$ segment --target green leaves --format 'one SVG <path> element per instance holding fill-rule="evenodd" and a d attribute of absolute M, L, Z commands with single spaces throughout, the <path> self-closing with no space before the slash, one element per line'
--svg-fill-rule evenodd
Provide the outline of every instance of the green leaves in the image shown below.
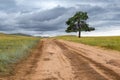
<path fill-rule="evenodd" d="M 77 12 L 74 16 L 76 20 L 87 20 L 88 18 L 87 12 L 83 12 L 79 11 L 81 12 Z"/>
<path fill-rule="evenodd" d="M 67 32 L 77 32 L 77 31 L 76 27 L 77 29 L 76 25 L 71 23 L 68 27 L 66 31 Z"/>
<path fill-rule="evenodd" d="M 88 20 L 88 16 L 87 12 L 78 11 L 80 12 L 76 12 L 76 14 L 67 20 L 66 23 L 68 26 L 66 32 L 71 32 L 84 31 L 92 31 L 96 29 L 92 27 L 88 27 L 90 26 L 86 23 L 87 18 Z"/>

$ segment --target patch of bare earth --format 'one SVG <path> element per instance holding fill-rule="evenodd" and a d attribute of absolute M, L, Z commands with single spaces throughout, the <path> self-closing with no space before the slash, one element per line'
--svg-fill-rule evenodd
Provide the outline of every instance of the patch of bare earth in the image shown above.
<path fill-rule="evenodd" d="M 120 52 L 115 51 L 111 51 L 105 50 L 95 47 L 93 47 L 86 45 L 72 42 L 60 40 L 50 39 L 43 39 L 38 45 L 36 48 L 26 60 L 17 65 L 15 71 L 15 75 L 2 79 L 0 79 L 1 80 L 120 80 Z"/>

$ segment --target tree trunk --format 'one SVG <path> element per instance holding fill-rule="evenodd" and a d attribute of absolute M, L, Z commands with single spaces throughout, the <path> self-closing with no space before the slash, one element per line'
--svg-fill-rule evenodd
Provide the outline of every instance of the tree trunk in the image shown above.
<path fill-rule="evenodd" d="M 80 21 L 78 21 L 78 23 L 79 33 L 78 37 L 81 38 L 81 32 Z"/>
<path fill-rule="evenodd" d="M 79 30 L 79 36 L 77 37 L 81 38 L 81 30 Z"/>

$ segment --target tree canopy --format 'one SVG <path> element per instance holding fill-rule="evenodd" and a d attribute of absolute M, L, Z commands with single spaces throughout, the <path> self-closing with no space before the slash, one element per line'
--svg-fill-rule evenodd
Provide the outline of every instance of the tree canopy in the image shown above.
<path fill-rule="evenodd" d="M 89 27 L 89 23 L 88 25 L 86 21 L 88 19 L 88 15 L 87 12 L 78 11 L 80 12 L 76 12 L 76 14 L 67 20 L 66 23 L 68 26 L 66 30 L 66 32 L 78 32 L 79 30 L 79 38 L 81 35 L 81 31 L 92 31 L 96 29 L 92 27 Z"/>

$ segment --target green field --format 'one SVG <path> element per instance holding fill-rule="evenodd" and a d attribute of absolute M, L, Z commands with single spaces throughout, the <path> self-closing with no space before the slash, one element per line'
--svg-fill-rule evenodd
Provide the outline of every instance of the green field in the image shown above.
<path fill-rule="evenodd" d="M 7 74 L 12 74 L 12 71 L 13 67 L 12 69 L 12 64 L 19 62 L 20 60 L 28 56 L 30 52 L 29 52 L 33 46 L 37 45 L 36 44 L 39 40 L 39 38 L 32 37 L 18 36 L 10 35 L 0 34 L 0 74 L 4 75 Z"/>
<path fill-rule="evenodd" d="M 75 36 L 59 36 L 55 38 L 60 39 L 76 42 L 86 44 L 94 46 L 98 46 L 103 47 L 109 49 L 117 50 L 120 51 L 120 36 L 108 37 L 85 37 L 79 38 Z"/>

